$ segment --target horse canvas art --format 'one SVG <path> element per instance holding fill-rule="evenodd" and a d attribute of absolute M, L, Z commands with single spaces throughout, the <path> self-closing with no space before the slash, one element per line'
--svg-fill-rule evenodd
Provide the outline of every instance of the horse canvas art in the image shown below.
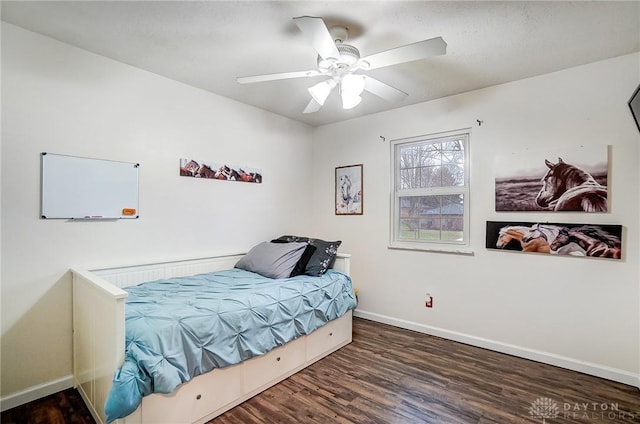
<path fill-rule="evenodd" d="M 501 228 L 498 235 L 498 239 L 496 243 L 496 248 L 505 248 L 510 243 L 515 240 L 519 243 L 522 251 L 529 252 L 535 252 L 550 253 L 551 250 L 548 242 L 543 237 L 528 238 L 531 232 L 531 228 L 526 226 L 506 226 Z"/>
<path fill-rule="evenodd" d="M 262 183 L 262 172 L 253 168 L 243 167 L 237 167 L 224 164 L 216 164 L 206 161 L 196 161 L 192 159 L 180 159 L 180 175 L 189 177 L 221 180 L 228 181 L 235 181 L 257 183 Z"/>
<path fill-rule="evenodd" d="M 542 179 L 542 186 L 535 199 L 539 206 L 557 211 L 607 212 L 607 187 L 601 185 L 587 172 L 573 165 L 566 163 L 559 157 L 555 164 L 545 159 L 545 164 L 549 169 Z"/>
<path fill-rule="evenodd" d="M 577 245 L 585 251 L 585 255 L 589 256 L 618 259 L 621 259 L 621 243 L 620 238 L 603 231 L 600 227 L 591 225 L 584 225 L 584 226 L 569 228 L 562 228 L 555 239 L 550 246 L 553 250 L 558 250 L 572 243 Z"/>
<path fill-rule="evenodd" d="M 361 215 L 363 212 L 362 191 L 363 165 L 351 165 L 347 166 L 336 167 L 335 174 L 335 211 L 336 215 Z"/>
<path fill-rule="evenodd" d="M 486 228 L 486 249 L 510 250 L 566 256 L 574 256 L 617 259 L 622 259 L 622 225 L 600 225 L 548 223 L 487 221 Z"/>
<path fill-rule="evenodd" d="M 557 149 L 538 152 L 529 152 L 498 157 L 496 161 L 495 194 L 495 211 L 558 211 L 607 212 L 608 208 L 608 162 L 607 145 Z M 559 158 L 555 163 L 548 158 Z"/>

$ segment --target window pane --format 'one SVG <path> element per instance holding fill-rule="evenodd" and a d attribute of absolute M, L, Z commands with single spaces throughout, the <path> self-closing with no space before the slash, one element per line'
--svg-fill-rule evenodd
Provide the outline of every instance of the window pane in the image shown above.
<path fill-rule="evenodd" d="M 400 197 L 400 218 L 419 217 L 420 215 L 420 197 Z"/>
<path fill-rule="evenodd" d="M 464 168 L 459 165 L 446 165 L 442 167 L 442 181 L 441 186 L 445 187 L 458 186 L 464 186 Z"/>
<path fill-rule="evenodd" d="M 420 235 L 419 227 L 419 223 L 417 219 L 408 219 L 400 218 L 400 237 L 403 239 L 419 239 Z"/>
<path fill-rule="evenodd" d="M 400 197 L 400 238 L 429 241 L 462 241 L 464 228 L 464 195 L 410 196 Z"/>
<path fill-rule="evenodd" d="M 417 150 L 417 154 L 419 154 L 418 163 L 422 166 L 431 166 L 440 164 L 440 155 L 437 150 L 432 147 L 434 146 L 429 144 L 420 146 L 419 150 Z"/>
<path fill-rule="evenodd" d="M 462 164 L 464 161 L 464 146 L 462 140 L 457 140 L 455 141 L 449 141 L 442 144 L 443 162 L 453 164 Z"/>
<path fill-rule="evenodd" d="M 432 166 L 428 167 L 421 168 L 420 187 L 441 187 L 441 166 Z"/>
<path fill-rule="evenodd" d="M 421 207 L 421 216 L 440 214 L 441 196 L 418 196 L 414 198 L 419 200 Z"/>
<path fill-rule="evenodd" d="M 418 188 L 420 187 L 419 183 L 420 179 L 420 168 L 410 168 L 406 169 L 400 169 L 400 189 L 405 189 Z"/>
<path fill-rule="evenodd" d="M 400 168 L 402 169 L 415 167 L 419 164 L 416 160 L 417 155 L 415 147 L 403 147 L 399 149 L 400 157 Z"/>
<path fill-rule="evenodd" d="M 464 221 L 464 195 L 448 195 L 446 196 L 442 196 L 442 207 L 441 211 L 442 219 L 442 239 L 448 241 L 463 241 Z"/>
<path fill-rule="evenodd" d="M 462 140 L 439 143 L 428 143 L 423 145 L 402 147 L 399 149 L 400 155 L 400 189 L 441 187 L 464 186 L 464 150 Z"/>
<path fill-rule="evenodd" d="M 429 216 L 425 219 L 421 219 L 421 240 L 428 241 L 440 241 L 440 232 L 441 220 L 440 216 L 433 215 L 435 216 Z"/>

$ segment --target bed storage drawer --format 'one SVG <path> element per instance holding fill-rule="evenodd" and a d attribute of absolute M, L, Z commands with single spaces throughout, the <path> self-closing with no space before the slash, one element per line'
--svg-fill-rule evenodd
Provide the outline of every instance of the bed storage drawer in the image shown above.
<path fill-rule="evenodd" d="M 305 362 L 305 340 L 299 338 L 283 346 L 274 349 L 265 355 L 253 358 L 247 361 L 243 364 L 244 382 L 245 393 L 248 393 L 269 383 L 281 376 L 287 373 L 303 366 Z"/>
<path fill-rule="evenodd" d="M 242 379 L 242 365 L 236 365 L 219 369 L 194 378 L 191 384 L 185 384 L 181 386 L 171 395 L 154 394 L 144 397 L 142 407 L 142 422 L 147 423 L 191 423 L 196 421 L 231 402 L 243 394 Z M 184 413 L 189 410 L 189 414 Z"/>
<path fill-rule="evenodd" d="M 316 330 L 307 337 L 307 346 L 306 359 L 311 361 L 322 355 L 326 355 L 327 350 L 334 350 L 343 345 L 351 341 L 352 337 L 352 321 L 351 312 L 326 324 L 322 327 Z"/>

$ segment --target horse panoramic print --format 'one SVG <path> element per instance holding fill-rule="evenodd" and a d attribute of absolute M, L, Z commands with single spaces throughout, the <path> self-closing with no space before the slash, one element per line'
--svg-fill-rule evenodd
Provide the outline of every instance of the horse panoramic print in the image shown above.
<path fill-rule="evenodd" d="M 486 248 L 549 254 L 616 259 L 621 259 L 622 251 L 622 225 L 565 224 L 557 223 L 507 222 L 487 221 L 486 228 Z"/>
<path fill-rule="evenodd" d="M 520 155 L 502 156 L 496 159 L 495 202 L 496 211 L 561 211 L 608 212 L 608 192 L 607 188 L 608 166 L 607 146 L 601 146 L 566 148 L 560 151 L 530 152 Z"/>
<path fill-rule="evenodd" d="M 231 181 L 235 181 L 257 183 L 262 183 L 262 172 L 253 168 L 245 167 L 240 167 L 224 164 L 213 164 L 215 163 L 182 158 L 180 161 L 180 175 L 183 176 Z"/>

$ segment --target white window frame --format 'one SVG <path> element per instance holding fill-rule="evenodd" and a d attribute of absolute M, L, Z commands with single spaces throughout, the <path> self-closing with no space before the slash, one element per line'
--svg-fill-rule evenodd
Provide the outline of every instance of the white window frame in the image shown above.
<path fill-rule="evenodd" d="M 471 136 L 471 128 L 434 134 L 391 140 L 390 146 L 391 168 L 390 235 L 389 248 L 396 249 L 433 251 L 467 254 L 472 254 L 470 247 L 470 175 L 469 149 Z M 463 186 L 404 189 L 399 189 L 400 160 L 399 149 L 408 145 L 431 144 L 446 142 L 447 140 L 464 138 L 464 182 Z M 464 198 L 463 219 L 463 241 L 446 241 L 408 240 L 400 238 L 400 198 L 408 196 L 446 195 L 449 194 L 463 194 Z"/>

